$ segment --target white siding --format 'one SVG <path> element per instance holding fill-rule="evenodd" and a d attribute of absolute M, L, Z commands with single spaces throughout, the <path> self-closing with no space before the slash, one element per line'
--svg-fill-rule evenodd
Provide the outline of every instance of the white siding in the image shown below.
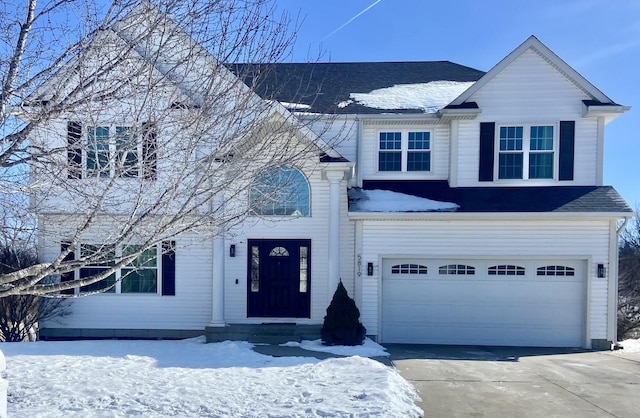
<path fill-rule="evenodd" d="M 591 339 L 606 339 L 607 310 L 607 278 L 596 278 L 596 264 L 609 262 L 609 227 L 607 221 L 550 221 L 363 221 L 363 246 L 362 259 L 364 267 L 369 262 L 374 262 L 374 276 L 363 276 L 362 283 L 363 302 L 361 308 L 362 318 L 368 334 L 376 335 L 378 331 L 381 270 L 379 264 L 383 258 L 486 258 L 538 258 L 587 260 L 591 262 L 587 272 L 591 279 L 590 298 L 591 310 L 588 314 Z"/>
<path fill-rule="evenodd" d="M 357 133 L 357 121 L 350 115 L 346 116 L 324 117 L 322 118 L 316 117 L 312 119 L 308 117 L 303 119 L 310 129 L 319 136 L 329 145 L 349 161 L 354 162 L 357 160 L 357 147 L 356 143 Z"/>
<path fill-rule="evenodd" d="M 496 181 L 492 183 L 478 182 L 479 146 L 479 122 L 488 122 L 521 124 L 530 123 L 556 123 L 556 130 L 559 121 L 576 121 L 574 180 L 561 182 L 562 185 L 597 185 L 597 119 L 582 119 L 582 100 L 591 99 L 586 94 L 537 53 L 532 50 L 528 50 L 472 96 L 469 101 L 476 101 L 482 111 L 476 120 L 460 122 L 457 169 L 458 173 L 458 187 L 514 185 L 514 181 L 508 182 Z M 556 185 L 560 182 L 544 181 L 536 185 Z M 519 182 L 523 185 L 533 185 L 533 182 Z"/>

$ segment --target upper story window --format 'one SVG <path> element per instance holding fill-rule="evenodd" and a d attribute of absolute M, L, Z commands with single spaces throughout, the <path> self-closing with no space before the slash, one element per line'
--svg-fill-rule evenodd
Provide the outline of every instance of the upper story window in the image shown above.
<path fill-rule="evenodd" d="M 556 140 L 554 134 L 554 125 L 514 125 L 512 126 L 500 126 L 498 132 L 498 163 L 497 167 L 498 179 L 554 179 L 554 173 Z"/>
<path fill-rule="evenodd" d="M 573 181 L 575 168 L 575 141 L 576 121 L 561 121 L 547 124 L 539 123 L 499 125 L 494 122 L 480 122 L 478 178 L 478 182 L 487 182 L 516 180 L 551 181 Z"/>
<path fill-rule="evenodd" d="M 88 177 L 135 177 L 138 175 L 139 147 L 138 141 L 132 127 L 128 126 L 88 126 L 87 131 L 86 164 L 86 172 Z"/>
<path fill-rule="evenodd" d="M 273 169 L 255 180 L 250 191 L 250 204 L 251 210 L 255 215 L 270 216 L 310 216 L 310 190 L 308 182 L 304 174 L 295 168 L 285 165 L 280 167 Z"/>
<path fill-rule="evenodd" d="M 393 132 L 379 132 L 379 139 L 378 164 L 378 170 L 381 172 L 431 171 L 431 132 L 427 131 L 395 131 Z"/>
<path fill-rule="evenodd" d="M 143 123 L 138 131 L 131 126 L 108 125 L 88 126 L 83 129 L 82 123 L 74 122 L 69 122 L 67 129 L 68 178 L 75 179 L 98 177 L 142 177 L 146 179 L 155 179 L 157 170 L 156 155 L 157 146 L 155 127 L 149 123 Z"/>

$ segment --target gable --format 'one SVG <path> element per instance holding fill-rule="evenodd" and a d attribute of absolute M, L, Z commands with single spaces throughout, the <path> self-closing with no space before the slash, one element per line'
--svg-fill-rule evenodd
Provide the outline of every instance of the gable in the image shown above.
<path fill-rule="evenodd" d="M 582 104 L 576 105 L 582 117 L 604 117 L 607 124 L 621 114 L 629 110 L 629 107 L 617 104 L 598 89 L 559 57 L 535 37 L 531 36 L 496 65 L 473 85 L 454 100 L 446 109 L 456 109 L 474 104 L 482 97 L 481 90 L 486 91 L 492 83 L 495 89 L 496 80 L 501 82 L 497 85 L 503 85 L 503 89 L 510 88 L 509 92 L 513 94 L 522 93 L 522 99 L 507 104 L 512 106 L 516 104 L 525 106 L 537 97 L 540 102 L 551 93 L 555 93 L 559 97 L 562 93 L 575 92 L 568 86 L 572 85 L 579 93 L 566 95 L 565 99 L 582 100 Z M 507 94 L 503 97 L 505 102 L 512 97 Z M 517 75 L 522 76 L 519 84 L 516 79 Z M 525 89 L 520 92 L 516 89 Z M 548 100 L 546 106 L 552 101 Z M 479 103 L 483 111 L 484 107 Z M 508 86 L 511 81 L 512 85 Z"/>
<path fill-rule="evenodd" d="M 170 82 L 153 64 L 136 52 L 134 48 L 115 32 L 111 30 L 103 30 L 96 34 L 90 46 L 82 54 L 75 57 L 48 80 L 34 91 L 25 101 L 31 104 L 46 104 L 53 99 L 56 103 L 73 103 L 64 105 L 65 110 L 87 115 L 94 108 L 100 107 L 101 118 L 108 118 L 112 114 L 119 114 L 119 110 L 110 106 L 111 102 L 124 103 L 152 99 L 158 108 L 159 100 L 168 100 L 167 107 L 173 102 L 184 103 L 192 103 L 191 99 L 174 83 Z M 118 80 L 128 80 L 123 83 Z M 86 87 L 78 88 L 81 84 Z"/>
<path fill-rule="evenodd" d="M 506 67 L 480 87 L 474 94 L 470 96 L 469 100 L 477 103 L 482 110 L 483 116 L 487 113 L 498 115 L 502 119 L 507 119 L 511 120 L 529 116 L 535 113 L 535 118 L 557 118 L 559 114 L 573 113 L 577 116 L 582 112 L 582 101 L 590 97 L 586 92 L 558 71 L 536 51 L 530 48 L 518 57 Z"/>

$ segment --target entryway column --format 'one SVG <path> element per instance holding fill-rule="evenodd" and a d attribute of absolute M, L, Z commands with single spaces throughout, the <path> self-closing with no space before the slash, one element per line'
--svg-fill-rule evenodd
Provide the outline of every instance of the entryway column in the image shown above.
<path fill-rule="evenodd" d="M 340 280 L 340 208 L 341 182 L 345 176 L 344 168 L 337 170 L 325 170 L 326 179 L 329 181 L 330 187 L 329 229 L 328 250 L 328 279 L 329 301 L 337 287 Z"/>
<path fill-rule="evenodd" d="M 225 263 L 225 250 L 224 227 L 219 227 L 213 240 L 213 259 L 212 282 L 212 318 L 209 326 L 225 326 L 224 313 L 224 285 Z M 224 197 L 223 193 L 219 193 L 215 198 L 213 204 L 215 208 L 220 208 L 224 205 Z M 216 212 L 221 213 L 220 209 Z"/>

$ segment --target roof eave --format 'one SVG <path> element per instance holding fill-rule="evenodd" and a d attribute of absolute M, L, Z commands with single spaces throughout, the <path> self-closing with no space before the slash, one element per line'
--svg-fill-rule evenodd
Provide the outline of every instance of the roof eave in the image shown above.
<path fill-rule="evenodd" d="M 582 117 L 589 118 L 604 117 L 607 123 L 614 120 L 631 109 L 631 106 L 626 106 L 614 104 L 590 105 L 583 103 Z"/>
<path fill-rule="evenodd" d="M 472 120 L 476 119 L 478 115 L 482 112 L 480 108 L 468 109 L 450 109 L 444 108 L 439 110 L 437 114 L 443 121 L 458 120 Z"/>

